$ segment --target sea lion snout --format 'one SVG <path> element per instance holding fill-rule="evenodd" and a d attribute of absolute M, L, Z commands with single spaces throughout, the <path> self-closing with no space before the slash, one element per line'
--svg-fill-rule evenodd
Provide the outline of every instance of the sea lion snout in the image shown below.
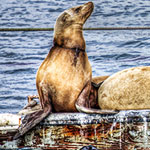
<path fill-rule="evenodd" d="M 87 12 L 92 13 L 93 9 L 94 9 L 94 5 L 93 2 L 89 2 L 85 4 L 84 3 L 82 10 L 83 12 L 87 13 L 89 13 Z"/>
<path fill-rule="evenodd" d="M 77 6 L 73 8 L 71 8 L 65 11 L 71 18 L 71 19 L 73 22 L 78 24 L 78 23 L 82 25 L 83 25 L 88 18 L 91 14 L 93 10 L 94 6 L 93 2 L 88 2 L 88 3 L 78 6 Z"/>
<path fill-rule="evenodd" d="M 89 2 L 80 6 L 75 7 L 75 9 L 74 9 L 76 13 L 81 13 L 83 16 L 87 14 L 89 15 L 86 17 L 89 17 L 92 12 L 94 8 L 94 6 L 93 2 Z M 80 11 L 79 12 L 79 10 L 80 10 Z"/>

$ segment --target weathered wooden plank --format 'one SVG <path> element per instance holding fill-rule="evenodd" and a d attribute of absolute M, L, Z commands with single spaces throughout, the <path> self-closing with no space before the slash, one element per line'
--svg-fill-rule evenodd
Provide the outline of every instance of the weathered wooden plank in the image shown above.
<path fill-rule="evenodd" d="M 138 111 L 123 111 L 118 114 L 114 115 L 103 115 L 93 114 L 71 113 L 62 113 L 52 114 L 29 132 L 23 137 L 18 140 L 14 141 L 13 142 L 11 138 L 7 138 L 6 139 L 7 135 L 12 136 L 15 132 L 15 130 L 6 132 L 0 132 L 0 149 L 5 148 L 18 148 L 27 147 L 31 148 L 54 149 L 80 149 L 84 146 L 91 145 L 103 150 L 132 150 L 136 149 L 141 150 L 150 150 L 150 111 L 146 110 L 142 111 L 140 110 Z"/>

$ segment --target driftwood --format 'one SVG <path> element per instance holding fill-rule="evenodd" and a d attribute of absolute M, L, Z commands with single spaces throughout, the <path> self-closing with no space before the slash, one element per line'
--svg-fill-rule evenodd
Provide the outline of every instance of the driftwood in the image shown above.
<path fill-rule="evenodd" d="M 12 128 L 6 129 L 0 130 L 0 149 L 5 149 L 3 148 L 11 149 L 28 147 L 32 148 L 53 149 L 81 149 L 83 146 L 92 145 L 101 150 L 144 150 L 150 150 L 150 110 L 138 111 L 122 111 L 115 115 L 103 115 L 93 114 L 71 113 L 62 113 L 52 114 L 44 120 L 38 125 L 29 132 L 19 139 L 14 141 L 10 138 L 15 134 L 16 130 Z"/>

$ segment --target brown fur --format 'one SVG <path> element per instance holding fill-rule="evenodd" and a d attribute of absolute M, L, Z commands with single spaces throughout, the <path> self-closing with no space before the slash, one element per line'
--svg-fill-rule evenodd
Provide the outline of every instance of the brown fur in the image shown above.
<path fill-rule="evenodd" d="M 37 75 L 36 83 L 40 99 L 42 99 L 42 95 L 40 91 L 44 91 L 46 93 L 51 96 L 51 102 L 55 111 L 58 112 L 62 111 L 67 112 L 77 111 L 75 107 L 75 102 L 79 94 L 87 82 L 91 80 L 92 74 L 91 67 L 87 55 L 85 51 L 85 43 L 83 35 L 82 30 L 83 25 L 87 19 L 90 15 L 93 9 L 93 3 L 89 2 L 84 5 L 78 6 L 65 11 L 58 18 L 56 22 L 54 33 L 54 47 L 50 51 L 50 52 L 38 70 Z M 78 52 L 75 50 L 79 50 Z M 40 103 L 44 103 L 43 101 Z"/>
<path fill-rule="evenodd" d="M 47 57 L 42 64 L 39 69 L 37 75 L 37 81 L 36 81 L 38 92 L 39 90 L 39 96 L 42 97 L 40 90 L 41 90 L 47 93 L 51 96 L 54 111 L 58 112 L 62 111 L 67 112 L 76 111 L 75 105 L 74 105 L 77 98 L 79 94 L 85 85 L 90 79 L 91 81 L 91 67 L 89 63 L 88 58 L 86 53 L 80 52 L 76 66 L 72 64 L 74 64 L 74 51 L 63 48 L 56 46 L 51 49 L 51 50 Z"/>
<path fill-rule="evenodd" d="M 83 25 L 87 19 L 91 14 L 94 6 L 92 2 L 90 2 L 83 5 L 72 8 L 69 9 L 62 13 L 58 18 L 55 25 L 54 36 L 54 45 L 58 45 L 62 47 L 69 48 L 79 48 L 84 50 L 85 48 L 85 42 L 82 31 Z"/>
<path fill-rule="evenodd" d="M 54 112 L 72 112 L 76 111 L 75 103 L 80 93 L 87 83 L 89 83 L 88 89 L 86 93 L 88 98 L 90 93 L 91 85 L 90 87 L 92 74 L 91 67 L 87 55 L 85 51 L 85 43 L 82 31 L 83 25 L 92 12 L 94 7 L 92 1 L 83 5 L 72 8 L 62 13 L 58 18 L 56 22 L 54 33 L 54 45 L 51 49 L 48 55 L 43 62 L 37 72 L 36 84 L 42 109 L 38 111 L 28 115 L 24 118 L 23 122 L 19 128 L 17 133 L 14 138 L 15 139 L 21 136 L 37 124 L 46 117 L 49 113 Z"/>

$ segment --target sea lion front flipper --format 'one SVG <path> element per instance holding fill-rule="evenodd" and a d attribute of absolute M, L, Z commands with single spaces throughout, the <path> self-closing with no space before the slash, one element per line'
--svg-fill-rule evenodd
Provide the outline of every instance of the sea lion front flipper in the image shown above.
<path fill-rule="evenodd" d="M 90 102 L 91 103 L 89 99 L 91 87 L 91 83 L 89 80 L 87 83 L 79 95 L 79 96 L 75 104 L 76 108 L 79 112 L 89 113 L 104 114 L 114 114 L 118 113 L 118 111 L 112 110 L 103 110 L 91 108 Z"/>
<path fill-rule="evenodd" d="M 43 105 L 43 109 L 33 113 L 26 115 L 24 119 L 23 118 L 22 123 L 18 129 L 18 131 L 14 137 L 13 139 L 15 140 L 16 139 L 22 136 L 32 128 L 35 126 L 52 112 L 52 109 L 50 97 L 46 94 L 44 94 L 46 95 L 42 94 L 43 96 L 40 100 Z"/>

